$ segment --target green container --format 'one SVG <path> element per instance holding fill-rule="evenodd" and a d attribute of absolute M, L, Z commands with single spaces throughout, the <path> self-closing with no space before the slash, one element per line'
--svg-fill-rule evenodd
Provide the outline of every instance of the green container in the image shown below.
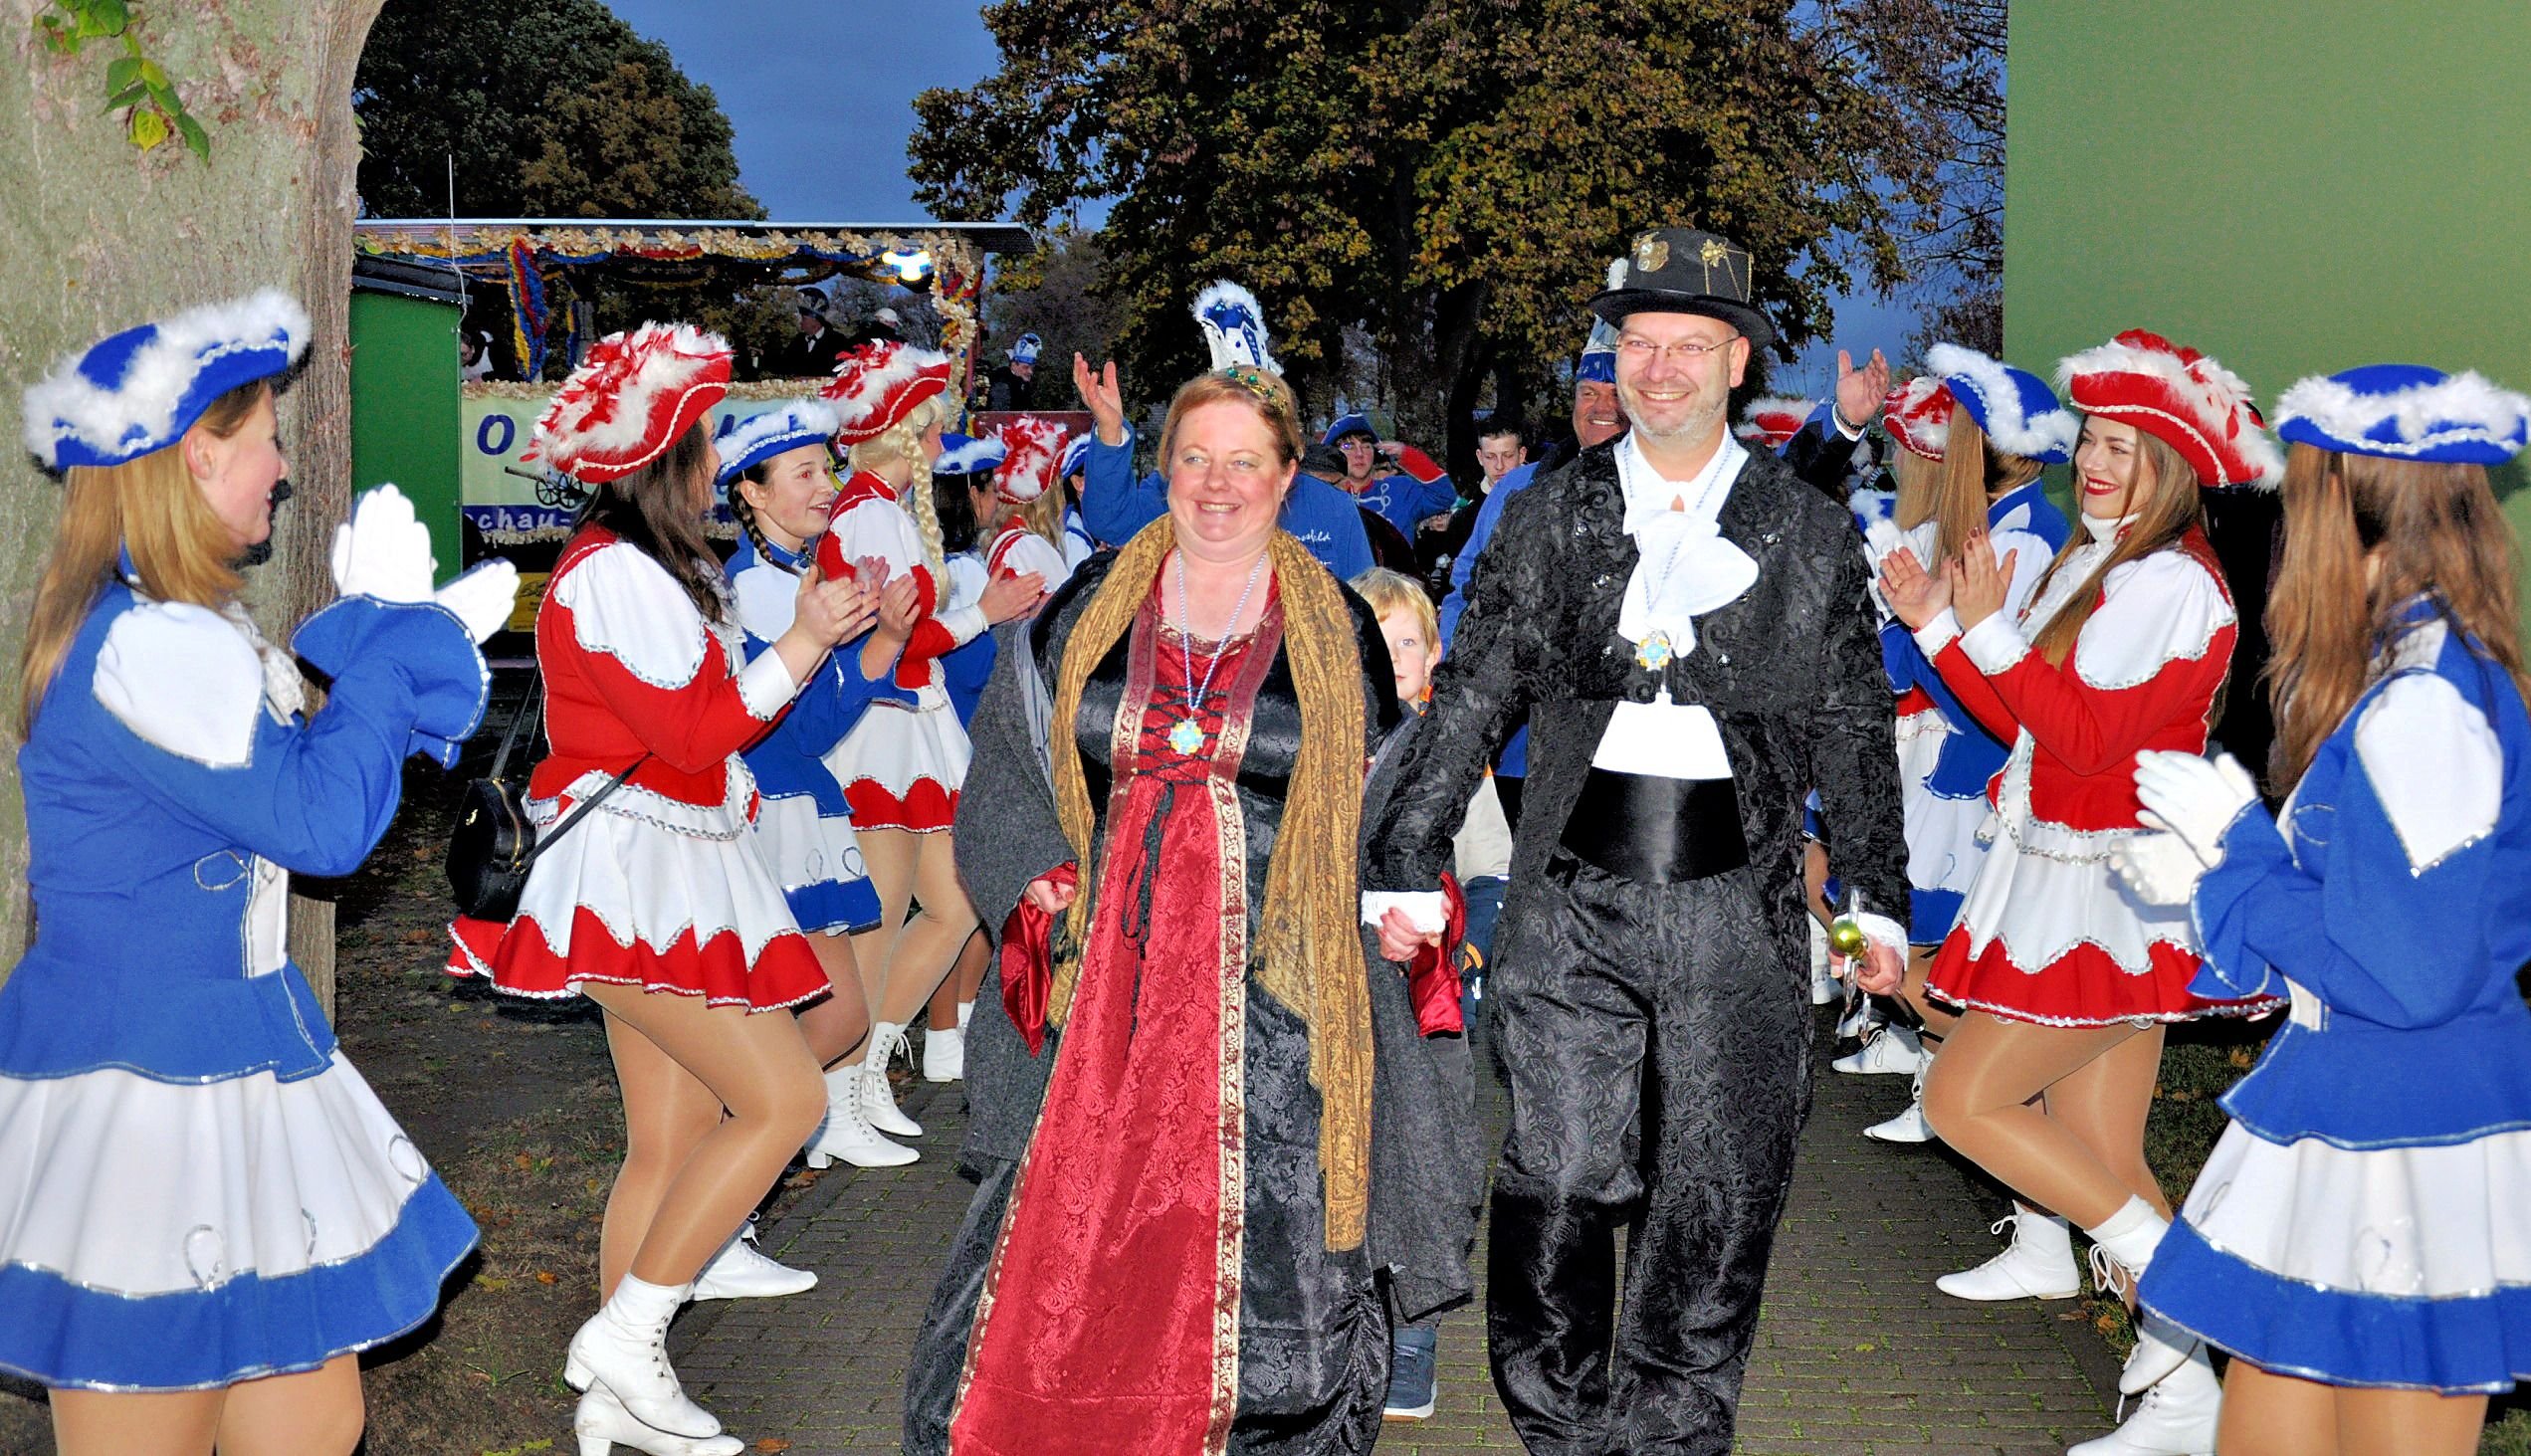
<path fill-rule="evenodd" d="M 459 451 L 462 433 L 458 336 L 466 300 L 457 276 L 445 270 L 362 256 L 355 261 L 349 307 L 352 494 L 389 482 L 399 486 L 429 529 L 439 578 L 446 581 L 461 569 Z"/>

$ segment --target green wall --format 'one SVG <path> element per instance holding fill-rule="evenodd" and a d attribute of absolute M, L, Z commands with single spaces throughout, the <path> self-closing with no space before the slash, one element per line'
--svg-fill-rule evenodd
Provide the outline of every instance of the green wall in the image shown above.
<path fill-rule="evenodd" d="M 2263 411 L 2296 378 L 2370 362 L 2405 361 L 2479 370 L 2502 385 L 2531 392 L 2531 97 L 2521 73 L 2531 50 L 2531 4 L 2521 0 L 2440 0 L 2433 4 L 2349 0 L 2025 0 L 2010 6 L 2005 293 L 2006 355 L 2048 375 L 2056 358 L 2139 325 L 2214 355 L 2248 382 Z M 2518 538 L 2531 539 L 2531 497 L 2517 464 L 2496 479 Z"/>
<path fill-rule="evenodd" d="M 351 468 L 353 493 L 390 481 L 399 486 L 429 528 L 440 579 L 452 577 L 460 568 L 459 501 L 460 387 L 456 336 L 462 311 L 455 305 L 379 291 L 355 290 L 350 298 L 351 377 Z"/>

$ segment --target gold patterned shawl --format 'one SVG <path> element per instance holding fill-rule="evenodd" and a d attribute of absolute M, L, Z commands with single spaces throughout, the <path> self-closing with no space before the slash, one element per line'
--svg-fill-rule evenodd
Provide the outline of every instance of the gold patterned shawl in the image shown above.
<path fill-rule="evenodd" d="M 1277 529 L 1268 547 L 1285 617 L 1283 645 L 1298 693 L 1302 725 L 1299 753 L 1267 873 L 1256 952 L 1260 984 L 1306 1022 L 1310 1079 L 1322 1098 L 1319 1149 L 1328 1250 L 1359 1247 L 1367 1224 L 1372 1059 L 1367 962 L 1358 928 L 1359 839 L 1366 743 L 1363 672 L 1355 622 L 1341 587 L 1293 535 Z M 1072 729 L 1092 671 L 1132 627 L 1174 543 L 1173 523 L 1164 516 L 1128 542 L 1076 621 L 1056 675 L 1050 755 L 1059 821 L 1083 871 L 1083 890 L 1069 910 L 1052 979 L 1048 1020 L 1059 1027 L 1068 1014 L 1090 926 L 1093 808 Z"/>

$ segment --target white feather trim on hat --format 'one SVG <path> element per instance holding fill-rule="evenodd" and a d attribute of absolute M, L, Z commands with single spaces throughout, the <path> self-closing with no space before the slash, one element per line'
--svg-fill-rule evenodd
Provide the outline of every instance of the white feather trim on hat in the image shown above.
<path fill-rule="evenodd" d="M 582 467 L 604 467 L 597 479 L 611 479 L 629 473 L 673 444 L 673 438 L 659 438 L 695 389 L 717 383 L 726 387 L 732 353 L 725 339 L 691 324 L 646 322 L 634 330 L 608 335 L 591 347 L 581 366 L 566 379 L 534 426 L 529 456 L 556 470 L 587 479 Z"/>
<path fill-rule="evenodd" d="M 997 497 L 1008 504 L 1025 505 L 1041 497 L 1057 478 L 1055 472 L 1068 433 L 1061 424 L 1041 416 L 1026 415 L 1003 422 L 996 431 L 1006 453 L 994 471 L 994 487 Z"/>
<path fill-rule="evenodd" d="M 193 308 L 154 324 L 155 334 L 132 352 L 115 387 L 107 390 L 86 376 L 78 367 L 88 351 L 66 357 L 24 395 L 24 437 L 29 451 L 50 464 L 59 440 L 75 435 L 102 453 L 116 448 L 136 426 L 155 439 L 171 432 L 174 412 L 204 364 L 227 353 L 250 348 L 269 348 L 278 334 L 294 364 L 304 353 L 314 328 L 301 303 L 279 289 L 264 289 L 244 298 Z"/>
<path fill-rule="evenodd" d="M 819 443 L 832 438 L 839 424 L 834 409 L 821 399 L 795 399 L 738 420 L 719 442 L 719 452 L 726 463 L 740 461 L 761 447 L 786 437 L 813 437 Z"/>
<path fill-rule="evenodd" d="M 2210 449 L 2230 448 L 2250 471 L 2250 481 L 2223 484 L 2274 483 L 2283 475 L 2283 455 L 2256 422 L 2254 403 L 2246 383 L 2215 359 L 2144 330 L 2127 330 L 2105 343 L 2060 359 L 2055 375 L 2060 389 L 2070 394 L 2078 375 L 2132 374 L 2161 383 L 2190 415 L 2176 421 L 2208 441 Z"/>
<path fill-rule="evenodd" d="M 1197 295 L 1191 311 L 1202 329 L 1214 369 L 1243 365 L 1280 373 L 1270 349 L 1270 339 L 1260 304 L 1247 289 L 1223 279 L 1210 284 Z"/>
<path fill-rule="evenodd" d="M 1985 434 L 2003 452 L 2031 459 L 2060 450 L 2070 454 L 2080 432 L 2080 420 L 2062 405 L 2033 419 L 2025 417 L 2022 397 L 2009 370 L 2000 361 L 1980 351 L 1952 343 L 1936 343 L 1927 352 L 1927 366 L 1938 376 L 1967 378 L 1986 404 Z"/>
<path fill-rule="evenodd" d="M 2474 371 L 2465 371 L 2438 381 L 2386 393 L 2360 393 L 2334 377 L 2316 376 L 2297 381 L 2277 401 L 2275 426 L 2297 418 L 2308 419 L 2330 435 L 2349 441 L 2365 440 L 2368 449 L 2386 454 L 2421 453 L 2460 439 L 2515 440 L 2531 427 L 2531 397 L 2501 388 Z M 2372 432 L 2385 422 L 2396 422 L 2404 447 L 2372 439 Z"/>
<path fill-rule="evenodd" d="M 1609 261 L 1605 277 L 1605 290 L 1612 291 L 1622 288 L 1626 280 L 1628 264 L 1626 258 L 1620 257 Z"/>
<path fill-rule="evenodd" d="M 832 403 L 838 417 L 838 432 L 866 439 L 873 437 L 894 421 L 881 421 L 875 417 L 926 371 L 948 371 L 953 361 L 946 354 L 914 345 L 882 340 L 845 354 L 837 364 L 833 377 L 820 391 L 820 397 Z"/>

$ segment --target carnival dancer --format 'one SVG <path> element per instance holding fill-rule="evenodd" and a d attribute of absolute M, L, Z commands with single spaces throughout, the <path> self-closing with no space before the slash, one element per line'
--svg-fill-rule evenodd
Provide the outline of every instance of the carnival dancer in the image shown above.
<path fill-rule="evenodd" d="M 1363 1452 L 1376 1435 L 1388 1373 L 1390 1314 L 1411 1321 L 1466 1297 L 1477 1162 L 1450 1110 L 1468 1099 L 1464 1047 L 1423 1042 L 1402 976 L 1371 964 L 1355 919 L 1365 758 L 1400 714 L 1376 623 L 1277 522 L 1301 453 L 1295 406 L 1279 375 L 1238 362 L 1181 387 L 1161 429 L 1171 513 L 1122 549 L 1090 561 L 1031 624 L 1009 632 L 976 726 L 974 775 L 959 808 L 959 869 L 1003 940 L 1003 994 L 978 1004 L 966 1080 L 972 1112 L 961 1160 L 980 1180 L 920 1333 L 907 1380 L 905 1449 L 917 1456 L 1181 1456 L 1182 1452 Z"/>
<path fill-rule="evenodd" d="M 549 580 L 535 626 L 550 754 L 530 774 L 527 810 L 541 828 L 611 789 L 534 859 L 510 926 L 461 919 L 452 969 L 489 975 L 502 992 L 537 998 L 584 994 L 600 1005 L 625 1107 L 627 1154 L 609 1197 L 600 1243 L 601 1309 L 571 1339 L 564 1378 L 586 1394 L 574 1423 L 587 1450 L 615 1440 L 654 1453 L 715 1456 L 740 1448 L 681 1387 L 664 1352 L 667 1327 L 708 1261 L 725 1248 L 825 1113 L 817 1062 L 792 1015 L 774 1014 L 828 993 L 827 978 L 748 828 L 757 788 L 739 751 L 764 735 L 837 645 L 869 627 L 877 593 L 847 577 L 799 580 L 793 623 L 749 662 L 730 592 L 701 529 L 714 494 L 719 452 L 702 418 L 728 391 L 732 352 L 722 339 L 688 325 L 649 324 L 599 340 L 535 424 L 531 455 L 590 488 L 590 500 Z"/>
<path fill-rule="evenodd" d="M 2274 998 L 2203 998 L 2191 992 L 2197 944 L 2184 913 L 2139 905 L 2118 886 L 2106 858 L 2112 843 L 2136 829 L 2135 756 L 2144 749 L 2200 750 L 2229 660 L 2236 619 L 2200 527 L 2202 486 L 2274 479 L 2282 464 L 2239 380 L 2213 360 L 2137 329 L 2059 364 L 2073 406 L 2087 415 L 2075 457 L 2083 530 L 2056 556 L 2018 620 L 2004 610 L 2014 559 L 1998 560 L 1982 530 L 1934 577 L 1904 548 L 1885 560 L 1883 594 L 1945 683 L 1980 722 L 2014 744 L 1993 784 L 1995 840 L 1930 974 L 1929 993 L 1964 1012 L 1926 1078 L 1925 1111 L 1936 1133 L 2033 1207 L 2063 1215 L 2090 1234 L 2102 1283 L 2123 1285 L 2144 1267 L 2169 1215 L 2143 1144 L 2166 1023 L 2214 1014 L 2252 1014 L 2276 1006 Z M 2156 1386 L 2120 1432 L 2076 1448 L 2085 1456 L 2210 1450 L 2220 1390 L 2204 1358 Z M 1867 975 L 1863 988 L 1885 994 L 1895 985 Z"/>
<path fill-rule="evenodd" d="M 2044 466 L 2068 463 L 2079 424 L 2038 377 L 1962 346 L 1945 343 L 1928 350 L 1929 373 L 1893 392 L 1882 417 L 1898 449 L 1895 521 L 1866 531 L 1875 558 L 1903 542 L 1919 562 L 1953 560 L 1979 532 L 1997 559 L 2014 559 L 2003 609 L 2014 621 L 2068 535 L 2067 523 L 2040 485 Z M 1927 973 L 1983 861 L 1988 784 L 2007 759 L 2006 745 L 1967 712 L 1920 651 L 1907 627 L 1893 618 L 1882 623 L 1883 662 L 1897 700 L 1897 738 L 1909 855 L 1910 923 L 1908 971 L 1900 996 L 1922 1023 L 1921 1034 L 1892 1025 L 1835 1067 L 1841 1072 L 1897 1071 L 1917 1078 L 1909 1107 L 1865 1133 L 1879 1141 L 1922 1144 L 1934 1136 L 1921 1111 L 1925 1064 L 1957 1018 L 1923 994 Z M 2080 1287 L 2063 1220 L 2021 1207 L 2014 1216 L 2024 1222 L 2051 1220 L 1982 1268 L 1944 1277 L 1937 1287 L 1962 1298 L 2071 1297 Z"/>
<path fill-rule="evenodd" d="M 1870 955 L 1895 977 L 1905 941 L 1904 848 L 1891 724 L 1860 553 L 1845 513 L 1772 456 L 1750 454 L 1729 436 L 1728 395 L 1773 329 L 1752 299 L 1751 257 L 1739 244 L 1687 228 L 1638 233 L 1614 287 L 1590 302 L 1616 332 L 1614 386 L 1633 427 L 1622 441 L 1587 449 L 1513 498 L 1467 585 L 1467 606 L 1398 772 L 1401 789 L 1370 827 L 1371 857 L 1366 906 L 1389 957 L 1401 959 L 1442 923 L 1433 896 L 1471 790 L 1523 712 L 1531 725 L 1531 780 L 1488 985 L 1512 1096 L 1512 1120 L 1493 1193 L 1488 1315 L 1494 1377 L 1520 1438 L 1537 1453 L 1705 1452 L 1728 1447 L 1768 1260 L 1808 1099 L 1811 1027 L 1802 985 L 1799 805 L 1815 786 L 1838 873 L 1872 899 Z M 1619 1303 L 1612 1243 L 1628 1226 L 1627 1280 Z"/>
<path fill-rule="evenodd" d="M 883 661 L 869 674 L 859 647 L 831 653 L 776 727 L 743 753 L 760 795 L 752 826 L 795 920 L 825 970 L 831 993 L 799 1014 L 811 1050 L 823 1066 L 858 1048 L 870 1031 L 870 1017 L 849 935 L 873 927 L 881 917 L 841 786 L 822 760 L 877 699 L 911 704 L 914 694 L 894 684 L 894 660 L 908 638 L 917 587 L 909 576 L 889 588 L 867 656 Z M 797 596 L 838 490 L 828 446 L 836 426 L 835 414 L 820 400 L 797 400 L 731 422 L 719 442 L 721 483 L 741 537 L 726 568 L 749 661 L 768 649 L 793 623 Z M 892 1166 L 914 1161 L 917 1153 L 878 1135 L 862 1111 L 858 1077 L 847 1075 L 807 1152 L 812 1168 L 840 1158 L 857 1166 Z M 699 1279 L 697 1298 L 713 1298 L 726 1289 L 781 1294 L 809 1287 L 813 1274 L 778 1280 L 740 1245 L 735 1245 Z"/>
<path fill-rule="evenodd" d="M 1064 428 L 1050 420 L 1032 416 L 1006 422 L 997 429 L 1004 453 L 991 472 L 992 515 L 979 515 L 979 539 L 985 542 L 984 559 L 989 576 L 1035 574 L 1045 582 L 1049 592 L 1060 587 L 1072 572 L 1064 554 L 1063 498 L 1054 474 L 1068 446 Z"/>
<path fill-rule="evenodd" d="M 240 563 L 267 542 L 288 472 L 276 430 L 274 383 L 308 347 L 311 319 L 296 300 L 269 290 L 120 332 L 62 362 L 24 395 L 25 445 L 67 487 L 57 529 L 27 622 L 18 717 L 35 935 L 0 992 L 0 1368 L 48 1386 L 57 1445 L 68 1456 L 236 1452 L 350 1453 L 365 1419 L 355 1354 L 416 1327 L 438 1308 L 442 1280 L 477 1241 L 465 1211 L 337 1049 L 324 1009 L 286 952 L 290 875 L 350 875 L 390 825 L 409 754 L 448 764 L 482 720 L 490 680 L 476 645 L 508 617 L 517 573 L 495 562 L 434 591 L 428 532 L 393 486 L 366 493 L 333 539 L 334 602 L 301 624 L 287 651 L 264 641 L 240 601 Z M 328 701 L 311 717 L 293 652 L 331 677 Z"/>
<path fill-rule="evenodd" d="M 829 754 L 826 763 L 843 786 L 880 905 L 879 924 L 853 937 L 874 1023 L 863 1050 L 829 1075 L 839 1097 L 857 1086 L 866 1117 L 880 1132 L 898 1137 L 920 1137 L 923 1128 L 898 1108 L 887 1078 L 888 1063 L 905 1042 L 906 1028 L 948 974 L 976 922 L 957 877 L 949 834 L 970 751 L 948 694 L 941 659 L 997 623 L 1033 610 L 1042 596 L 1043 578 L 1025 574 L 990 581 L 973 606 L 952 608 L 931 474 L 942 445 L 951 361 L 943 354 L 900 343 L 876 342 L 848 354 L 821 393 L 834 407 L 850 468 L 816 557 L 829 578 L 867 568 L 917 582 L 917 626 L 896 667 L 897 683 L 915 693 L 913 705 L 879 702 Z M 882 661 L 866 646 L 863 669 L 878 672 Z"/>
<path fill-rule="evenodd" d="M 2292 1013 L 2256 1069 L 2224 1098 L 2232 1120 L 2152 1258 L 2139 1296 L 2150 1315 L 2231 1352 L 2217 1446 L 2227 1456 L 2466 1456 L 2477 1449 L 2487 1396 L 2531 1375 L 2530 1230 L 2531 1023 L 2514 978 L 2531 950 L 2531 736 L 2515 609 L 2516 553 L 2485 473 L 2520 454 L 2531 435 L 2531 397 L 2416 365 L 2375 365 L 2298 383 L 2279 400 L 2277 433 L 2290 443 L 2282 489 L 2286 549 L 2270 603 L 2277 746 L 2274 781 L 2293 790 L 2272 818 L 2238 763 L 2165 751 L 2141 755 L 2136 781 L 2148 822 L 2172 831 L 2125 841 L 2115 856 L 2131 887 L 2152 900 L 2187 904 L 2205 947 L 2196 989 L 2216 996 L 2290 994 Z M 2178 1364 L 2186 1335 L 2130 1362 L 2130 1387 Z"/>

